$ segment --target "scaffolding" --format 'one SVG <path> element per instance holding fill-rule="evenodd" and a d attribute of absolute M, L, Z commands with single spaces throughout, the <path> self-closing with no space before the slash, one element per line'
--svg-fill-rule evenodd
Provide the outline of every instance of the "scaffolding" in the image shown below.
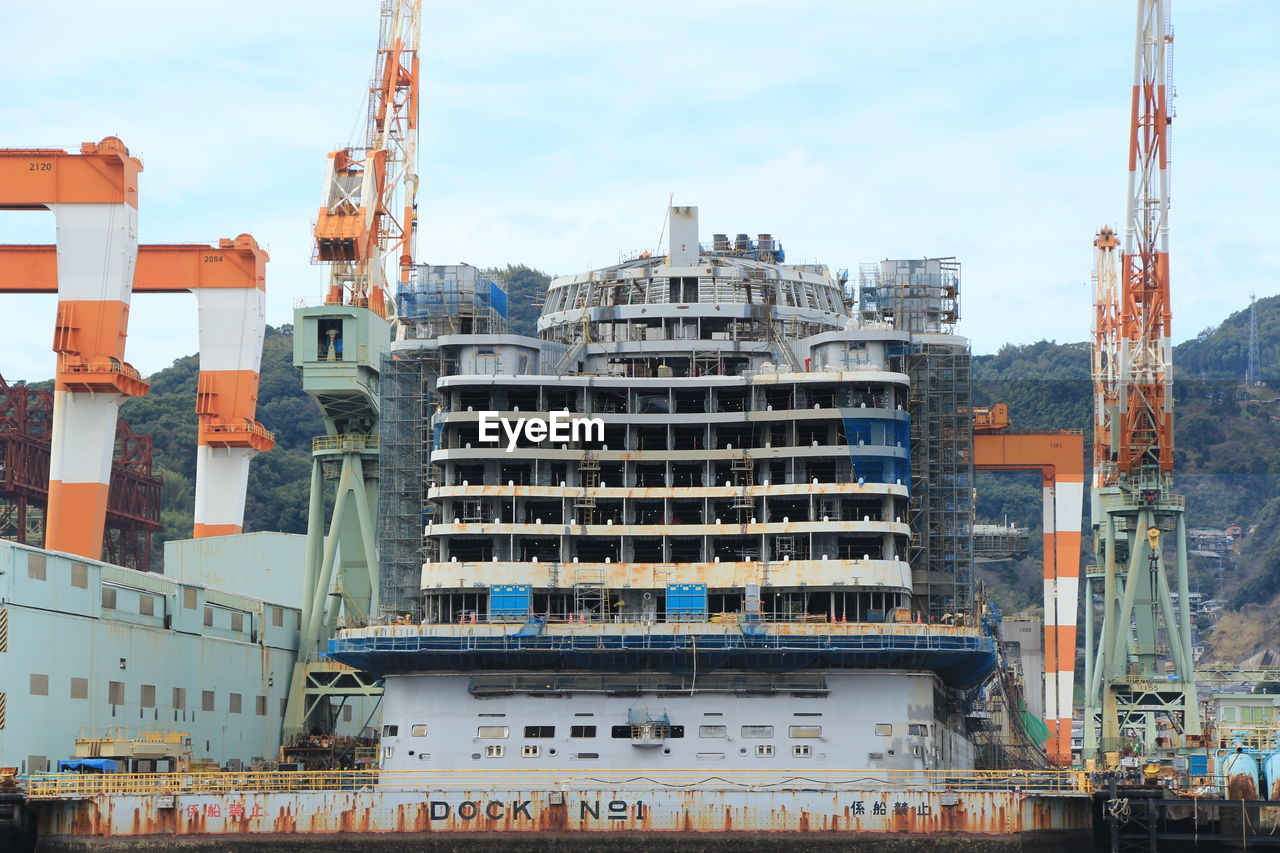
<path fill-rule="evenodd" d="M 915 340 L 907 359 L 912 391 L 909 403 L 911 446 L 911 491 L 909 509 L 911 526 L 915 538 L 911 560 L 916 607 L 937 620 L 951 613 L 969 613 L 973 607 L 972 528 L 974 513 L 972 452 L 973 448 L 970 365 L 971 355 L 966 341 L 955 338 L 941 338 L 936 341 Z"/>
<path fill-rule="evenodd" d="M 427 518 L 426 488 L 431 446 L 430 410 L 434 403 L 434 388 L 439 366 L 433 350 L 417 350 L 384 356 L 381 364 L 380 399 L 381 413 L 380 430 L 378 514 L 380 608 L 384 616 L 409 614 L 417 620 L 422 614 L 420 591 L 423 539 Z"/>
<path fill-rule="evenodd" d="M 396 298 L 399 321 L 410 330 L 409 338 L 430 339 L 441 335 L 462 334 L 492 334 L 505 332 L 507 328 L 508 308 L 506 291 L 496 278 L 469 264 L 452 265 L 424 265 L 415 267 L 409 284 L 401 288 Z"/>
<path fill-rule="evenodd" d="M 954 257 L 901 260 L 885 260 L 877 264 L 861 264 L 859 272 L 859 305 L 863 319 L 892 322 L 895 328 L 912 332 L 937 332 L 953 328 L 959 317 L 960 264 Z"/>

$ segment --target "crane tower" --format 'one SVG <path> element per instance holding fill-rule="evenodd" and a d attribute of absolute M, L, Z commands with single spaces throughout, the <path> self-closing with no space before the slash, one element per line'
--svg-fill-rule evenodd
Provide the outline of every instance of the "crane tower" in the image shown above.
<path fill-rule="evenodd" d="M 1122 254 L 1115 256 L 1121 242 L 1111 228 L 1100 229 L 1095 240 L 1095 306 L 1093 368 L 1095 415 L 1092 521 L 1096 564 L 1087 572 L 1084 597 L 1086 623 L 1085 758 L 1132 749 L 1139 755 L 1153 755 L 1158 749 L 1194 743 L 1202 734 L 1193 671 L 1183 497 L 1172 492 L 1173 454 L 1172 350 L 1168 236 L 1169 186 L 1168 140 L 1172 118 L 1169 74 L 1172 43 L 1168 0 L 1138 0 L 1130 133 L 1128 195 Z M 1094 640 L 1094 595 L 1101 595 L 1103 612 L 1099 636 Z"/>
<path fill-rule="evenodd" d="M 284 724 L 285 738 L 307 731 L 332 731 L 338 708 L 353 698 L 378 692 L 351 669 L 320 659 L 328 639 L 338 627 L 364 624 L 378 610 L 378 559 L 374 517 L 378 474 L 379 365 L 390 341 L 388 278 L 407 283 L 413 266 L 417 179 L 415 167 L 418 103 L 418 50 L 420 23 L 418 0 L 386 0 L 382 3 L 375 67 L 369 89 L 363 144 L 336 149 L 327 158 L 321 207 L 314 228 L 314 259 L 327 267 L 323 303 L 295 310 L 294 364 L 302 369 L 303 386 L 322 409 L 327 434 L 313 439 L 313 467 L 309 505 L 302 633 Z M 332 509 L 326 520 L 327 499 L 332 498 Z"/>

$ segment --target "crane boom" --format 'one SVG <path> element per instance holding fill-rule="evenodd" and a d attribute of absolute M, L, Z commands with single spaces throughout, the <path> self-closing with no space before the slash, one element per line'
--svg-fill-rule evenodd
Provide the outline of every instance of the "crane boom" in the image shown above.
<path fill-rule="evenodd" d="M 415 250 L 417 176 L 415 169 L 419 91 L 419 64 L 420 0 L 384 0 L 381 11 L 377 57 L 368 96 L 366 133 L 363 146 L 340 148 L 329 154 L 324 183 L 324 200 L 314 228 L 316 260 L 328 265 L 325 303 L 366 307 L 385 317 L 387 312 L 387 261 L 393 257 L 400 267 L 392 280 L 409 281 Z"/>
<path fill-rule="evenodd" d="M 1093 381 L 1095 393 L 1094 477 L 1092 516 L 1095 562 L 1085 576 L 1085 757 L 1113 755 L 1126 748 L 1153 757 L 1203 741 L 1194 668 L 1184 497 L 1172 493 L 1173 433 L 1171 318 L 1168 239 L 1170 102 L 1169 63 L 1173 36 L 1169 21 L 1169 0 L 1138 0 L 1129 142 L 1127 201 L 1123 248 L 1117 265 L 1118 235 L 1105 227 L 1095 237 Z M 1102 600 L 1102 624 L 1094 632 L 1095 597 Z"/>
<path fill-rule="evenodd" d="M 1124 249 L 1121 261 L 1122 290 L 1120 307 L 1119 402 L 1121 419 L 1116 447 L 1117 476 L 1132 485 L 1169 489 L 1173 467 L 1173 416 L 1171 322 L 1168 240 L 1169 183 L 1168 142 L 1170 120 L 1167 52 L 1173 36 L 1167 16 L 1167 0 L 1148 0 L 1138 3 L 1138 12 L 1131 111 L 1128 189 Z"/>

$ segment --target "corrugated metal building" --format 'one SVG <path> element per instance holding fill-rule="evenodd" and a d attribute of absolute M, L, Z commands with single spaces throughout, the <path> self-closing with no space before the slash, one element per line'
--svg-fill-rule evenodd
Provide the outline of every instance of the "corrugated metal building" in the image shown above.
<path fill-rule="evenodd" d="M 298 641 L 299 610 L 284 603 L 231 593 L 188 578 L 141 572 L 0 540 L 0 765 L 18 767 L 25 772 L 38 772 L 73 754 L 76 736 L 105 734 L 109 727 L 124 727 L 125 733 L 162 730 L 191 733 L 193 757 L 245 764 L 277 757 L 284 704 Z M 301 560 L 279 564 L 278 569 L 301 572 Z M 196 551 L 188 550 L 188 568 L 196 569 Z M 205 555 L 220 563 L 224 555 Z"/>

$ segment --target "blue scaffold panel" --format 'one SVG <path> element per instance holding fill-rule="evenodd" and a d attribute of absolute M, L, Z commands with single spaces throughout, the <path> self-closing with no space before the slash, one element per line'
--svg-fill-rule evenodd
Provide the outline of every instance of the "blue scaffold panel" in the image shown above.
<path fill-rule="evenodd" d="M 511 616 L 528 615 L 532 609 L 532 585 L 496 585 L 490 588 L 489 607 L 490 615 Z"/>
<path fill-rule="evenodd" d="M 697 616 L 706 617 L 708 609 L 707 585 L 703 583 L 676 583 L 666 585 L 666 612 L 670 615 Z"/>
<path fill-rule="evenodd" d="M 496 282 L 489 281 L 491 303 L 494 310 L 499 316 L 506 318 L 508 315 L 508 304 L 506 291 Z"/>

